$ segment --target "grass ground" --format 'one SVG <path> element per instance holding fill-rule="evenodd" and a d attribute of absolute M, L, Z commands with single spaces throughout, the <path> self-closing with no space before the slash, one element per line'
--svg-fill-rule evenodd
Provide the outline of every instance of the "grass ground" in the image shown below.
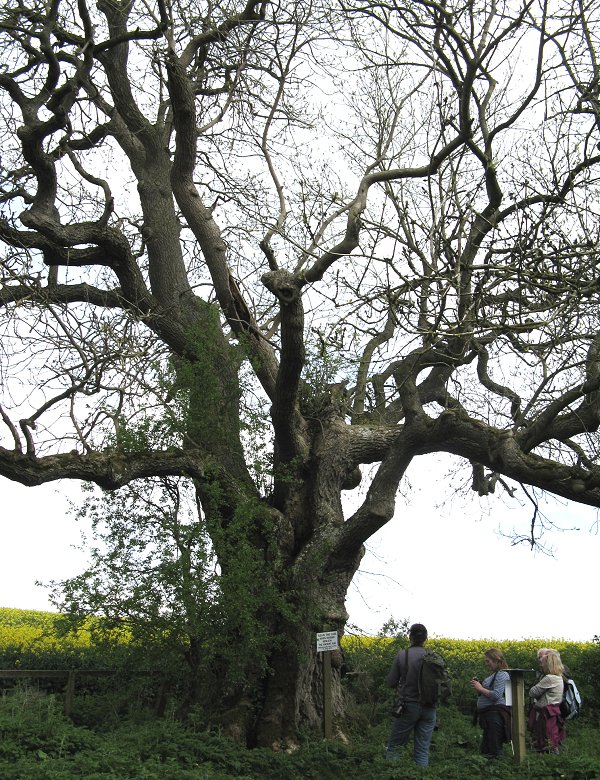
<path fill-rule="evenodd" d="M 226 740 L 168 718 L 117 722 L 104 729 L 94 729 L 73 723 L 62 715 L 59 701 L 52 696 L 26 690 L 0 699 L 0 779 L 5 780 L 215 780 L 340 780 L 382 780 L 423 778 L 434 780 L 469 780 L 473 778 L 535 778 L 539 780 L 600 780 L 600 736 L 597 722 L 583 718 L 571 724 L 562 756 L 545 756 L 528 753 L 524 762 L 516 766 L 507 751 L 506 761 L 490 763 L 478 754 L 479 732 L 468 717 L 451 708 L 440 710 L 440 729 L 435 732 L 431 752 L 431 764 L 427 770 L 418 770 L 412 763 L 409 749 L 401 761 L 393 764 L 385 761 L 384 752 L 389 724 L 383 722 L 343 741 L 306 740 L 299 751 L 291 754 L 259 750 L 247 751 Z"/>

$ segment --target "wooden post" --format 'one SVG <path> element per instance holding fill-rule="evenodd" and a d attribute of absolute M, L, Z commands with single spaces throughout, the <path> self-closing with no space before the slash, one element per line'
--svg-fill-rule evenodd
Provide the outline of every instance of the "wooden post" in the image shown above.
<path fill-rule="evenodd" d="M 323 673 L 323 715 L 324 735 L 325 739 L 332 739 L 332 676 L 331 651 L 339 649 L 339 643 L 337 631 L 318 632 L 316 636 L 317 642 L 317 652 L 322 653 Z"/>
<path fill-rule="evenodd" d="M 70 716 L 72 709 L 75 687 L 75 670 L 69 670 L 68 677 L 65 691 L 64 712 L 65 716 Z"/>
<path fill-rule="evenodd" d="M 514 669 L 509 670 L 511 682 L 512 712 L 512 736 L 514 756 L 514 761 L 519 764 L 523 762 L 526 754 L 526 722 L 524 688 L 524 672 L 534 670 Z"/>
<path fill-rule="evenodd" d="M 331 655 L 331 651 L 322 651 L 323 661 L 323 707 L 324 729 L 324 737 L 328 740 L 332 738 L 332 678 Z"/>

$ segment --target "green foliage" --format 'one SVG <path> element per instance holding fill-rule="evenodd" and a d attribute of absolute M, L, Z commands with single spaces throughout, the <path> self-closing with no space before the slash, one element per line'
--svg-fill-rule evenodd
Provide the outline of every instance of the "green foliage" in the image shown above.
<path fill-rule="evenodd" d="M 335 332 L 329 334 L 325 337 L 320 332 L 314 331 L 312 343 L 307 343 L 306 358 L 303 374 L 303 382 L 299 398 L 301 407 L 309 416 L 319 416 L 330 404 L 332 400 L 339 403 L 340 399 L 331 399 L 330 387 L 340 381 L 341 374 L 347 367 L 341 351 L 337 350 L 338 336 Z"/>
<path fill-rule="evenodd" d="M 265 671 L 267 667 L 268 655 L 280 639 L 267 630 L 264 621 L 257 620 L 257 615 L 285 615 L 289 621 L 294 619 L 288 604 L 277 589 L 259 547 L 251 542 L 259 536 L 267 540 L 272 532 L 269 516 L 257 501 L 250 499 L 239 503 L 233 516 L 225 528 L 215 528 L 211 535 L 220 558 L 227 562 L 227 576 L 219 578 L 218 599 L 214 606 L 212 630 L 214 637 L 219 641 L 208 652 L 218 653 L 224 668 L 228 670 L 228 679 L 221 684 L 234 685 L 243 683 L 247 671 L 251 669 Z"/>
<path fill-rule="evenodd" d="M 208 718 L 214 706 L 249 678 L 265 671 L 270 652 L 278 639 L 257 615 L 286 615 L 293 620 L 288 604 L 281 598 L 269 572 L 264 551 L 272 534 L 270 514 L 256 500 L 239 501 L 233 515 L 224 522 L 218 511 L 223 499 L 218 482 L 205 484 L 204 495 L 211 498 L 210 522 L 199 514 L 193 486 L 184 480 L 164 478 L 136 482 L 116 492 L 91 491 L 78 516 L 91 523 L 93 540 L 88 570 L 64 582 L 54 583 L 53 600 L 63 614 L 64 634 L 79 631 L 84 624 L 93 634 L 95 646 L 119 647 L 125 631 L 129 665 L 138 653 L 144 667 L 170 670 L 175 685 L 187 686 L 190 702 L 202 700 Z M 102 616 L 102 620 L 90 621 L 90 616 Z"/>
<path fill-rule="evenodd" d="M 383 626 L 381 630 L 378 632 L 378 636 L 385 637 L 403 638 L 407 639 L 409 635 L 410 622 L 407 618 L 399 621 L 394 618 L 390 618 Z"/>
<path fill-rule="evenodd" d="M 65 629 L 77 631 L 86 620 L 97 642 L 115 646 L 113 632 L 117 631 L 118 645 L 123 631 L 127 631 L 129 649 L 143 648 L 147 663 L 151 663 L 152 650 L 161 661 L 178 656 L 178 664 L 192 641 L 200 641 L 215 592 L 214 559 L 204 526 L 197 515 L 193 487 L 183 480 L 164 478 L 144 481 L 141 485 L 134 483 L 116 492 L 92 492 L 77 516 L 91 522 L 94 543 L 90 550 L 90 564 L 85 572 L 68 580 L 54 584 L 53 599 L 65 616 Z M 89 623 L 90 615 L 102 615 L 102 620 Z"/>
<path fill-rule="evenodd" d="M 176 446 L 179 442 L 179 438 L 171 421 L 160 418 L 155 418 L 148 414 L 148 410 L 144 410 L 144 412 L 128 419 L 123 416 L 119 417 L 116 422 L 117 432 L 115 439 L 115 448 L 124 453 L 132 453 L 147 452 L 160 445 L 165 446 Z"/>
<path fill-rule="evenodd" d="M 107 448 L 116 450 L 122 453 L 136 453 L 182 446 L 185 429 L 185 420 L 188 401 L 186 394 L 176 390 L 176 378 L 172 364 L 159 359 L 148 358 L 144 365 L 144 382 L 149 391 L 141 408 L 133 408 L 126 404 L 121 407 L 119 414 L 109 413 L 113 425 L 106 441 Z"/>
<path fill-rule="evenodd" d="M 199 729 L 191 723 L 181 723 L 169 718 L 157 719 L 142 722 L 129 719 L 114 722 L 111 728 L 98 732 L 74 724 L 62 716 L 53 697 L 22 689 L 15 695 L 0 700 L 0 776 L 5 780 L 101 780 L 235 780 L 278 780 L 297 777 L 306 780 L 338 780 L 342 777 L 352 780 L 414 780 L 423 776 L 422 770 L 417 770 L 410 759 L 410 752 L 398 763 L 385 762 L 384 750 L 389 724 L 388 718 L 369 731 L 348 741 L 305 740 L 296 752 L 290 753 L 265 750 L 245 750 L 231 741 Z M 528 753 L 523 764 L 514 766 L 507 750 L 506 761 L 491 764 L 478 753 L 479 732 L 466 717 L 453 708 L 444 708 L 440 714 L 439 729 L 434 733 L 428 777 L 434 780 L 462 780 L 466 777 L 545 780 L 597 780 L 600 776 L 600 740 L 595 724 L 578 723 L 570 726 L 564 753 L 560 756 L 544 756 Z"/>
<path fill-rule="evenodd" d="M 147 707 L 157 689 L 153 678 L 125 674 L 102 683 L 78 683 L 72 721 L 62 715 L 62 697 L 33 684 L 18 685 L 0 698 L 0 777 L 4 780 L 99 780 L 117 777 L 121 780 L 275 780 L 300 776 L 304 780 L 336 780 L 340 777 L 364 780 L 414 779 L 423 776 L 412 764 L 409 750 L 397 765 L 385 761 L 384 752 L 389 730 L 391 694 L 384 681 L 394 653 L 406 645 L 406 637 L 344 637 L 343 648 L 351 673 L 344 681 L 344 694 L 349 704 L 349 721 L 339 725 L 346 738 L 329 742 L 306 738 L 295 753 L 248 750 L 205 729 L 206 717 L 201 713 L 183 721 L 175 720 L 173 705 L 167 711 L 167 717 L 156 719 Z M 466 777 L 544 780 L 600 780 L 600 741 L 597 712 L 589 698 L 582 718 L 568 724 L 564 752 L 559 756 L 543 756 L 528 752 L 523 765 L 513 765 L 507 748 L 506 761 L 492 764 L 478 754 L 480 731 L 455 703 L 438 711 L 439 729 L 434 733 L 428 777 L 434 780 L 462 780 Z M 588 670 L 598 668 L 597 644 L 531 640 L 519 642 L 453 640 L 432 638 L 428 644 L 445 656 L 456 679 L 482 670 L 481 654 L 489 646 L 502 646 L 512 666 L 530 663 L 540 645 L 556 646 L 573 668 L 577 681 L 587 679 Z M 17 645 L 34 660 L 36 646 L 41 652 L 51 641 L 56 652 L 66 653 L 58 669 L 67 666 L 77 641 L 82 650 L 94 648 L 94 632 L 84 629 L 77 635 L 56 633 L 61 617 L 48 613 L 0 609 L 0 654 Z M 121 645 L 128 647 L 128 635 L 121 634 Z M 104 659 L 107 667 L 115 660 L 107 654 Z M 390 625 L 388 633 L 396 633 L 397 626 Z"/>
<path fill-rule="evenodd" d="M 230 454 L 237 451 L 236 443 L 239 439 L 239 400 L 240 396 L 239 377 L 239 358 L 235 350 L 224 337 L 221 327 L 218 308 L 214 305 L 196 300 L 198 318 L 195 325 L 188 333 L 187 351 L 190 358 L 178 357 L 175 363 L 176 379 L 175 388 L 182 398 L 185 411 L 185 443 L 222 457 L 222 463 L 228 463 Z"/>
<path fill-rule="evenodd" d="M 426 645 L 441 654 L 447 662 L 452 683 L 453 705 L 465 713 L 472 711 L 473 695 L 469 682 L 474 675 L 481 677 L 486 673 L 483 661 L 485 651 L 491 647 L 498 647 L 503 651 L 510 667 L 532 670 L 525 674 L 525 686 L 533 684 L 534 674 L 537 669 L 536 651 L 542 647 L 553 647 L 559 651 L 563 660 L 568 666 L 584 699 L 584 714 L 600 708 L 598 681 L 600 662 L 600 647 L 596 642 L 580 643 L 559 639 L 537 640 L 458 640 L 431 637 Z M 395 654 L 408 645 L 408 638 L 400 630 L 400 635 L 394 637 L 383 635 L 376 637 L 344 636 L 342 645 L 348 666 L 355 673 L 350 679 L 349 684 L 363 703 L 361 710 L 362 720 L 357 712 L 356 717 L 362 724 L 359 728 L 380 718 L 389 710 L 393 696 L 386 684 L 385 680 Z M 395 629 L 397 624 L 393 624 L 393 634 L 397 633 Z M 382 634 L 392 632 L 384 630 Z"/>
<path fill-rule="evenodd" d="M 75 727 L 71 721 L 62 715 L 60 704 L 53 695 L 47 695 L 32 687 L 22 684 L 15 695 L 4 697 L 0 711 L 0 761 L 15 761 L 31 752 L 40 759 L 58 758 L 75 754 L 89 747 L 95 748 L 98 744 L 96 736 L 86 729 Z"/>
<path fill-rule="evenodd" d="M 344 360 L 342 351 L 343 339 L 343 328 L 335 327 L 326 327 L 327 332 L 322 332 L 313 328 L 307 339 L 307 351 L 303 376 L 306 383 L 314 389 L 323 388 L 330 383 L 340 380 L 340 372 L 344 369 L 346 364 Z"/>

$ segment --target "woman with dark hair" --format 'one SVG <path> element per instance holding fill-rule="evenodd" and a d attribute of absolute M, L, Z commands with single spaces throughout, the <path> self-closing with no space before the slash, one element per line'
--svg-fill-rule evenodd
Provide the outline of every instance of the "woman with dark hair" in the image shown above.
<path fill-rule="evenodd" d="M 507 664 L 502 651 L 496 648 L 489 648 L 484 655 L 484 662 L 490 674 L 481 682 L 475 677 L 471 681 L 471 685 L 478 694 L 476 705 L 477 720 L 483 731 L 481 746 L 481 753 L 493 759 L 501 758 L 503 754 L 503 744 L 510 739 L 510 710 L 506 705 L 505 688 L 511 678 L 506 670 Z"/>
<path fill-rule="evenodd" d="M 550 650 L 540 659 L 543 675 L 529 691 L 529 696 L 534 702 L 529 714 L 528 725 L 533 734 L 535 749 L 540 752 L 547 752 L 558 753 L 565 736 L 564 723 L 560 710 L 560 705 L 563 696 L 564 682 L 563 676 L 564 668 L 557 650 Z"/>

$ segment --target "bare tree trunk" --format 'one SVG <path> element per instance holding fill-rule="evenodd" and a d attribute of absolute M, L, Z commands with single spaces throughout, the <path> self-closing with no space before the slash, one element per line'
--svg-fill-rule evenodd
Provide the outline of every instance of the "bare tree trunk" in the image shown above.
<path fill-rule="evenodd" d="M 268 673 L 248 681 L 234 703 L 223 715 L 222 725 L 227 734 L 251 746 L 270 747 L 274 749 L 294 748 L 297 744 L 298 735 L 301 731 L 323 734 L 323 675 L 322 654 L 316 651 L 316 634 L 321 631 L 337 631 L 341 638 L 346 617 L 341 587 L 342 580 L 349 582 L 354 571 L 352 566 L 332 583 L 316 580 L 302 592 L 297 593 L 297 606 L 290 605 L 295 614 L 291 619 L 282 618 L 274 633 L 277 639 L 268 663 Z M 344 715 L 340 690 L 340 675 L 339 664 L 334 664 L 332 679 L 333 718 L 340 728 Z"/>
<path fill-rule="evenodd" d="M 264 550 L 266 571 L 276 595 L 272 604 L 256 616 L 273 640 L 265 674 L 262 669 L 254 678 L 251 671 L 235 706 L 229 710 L 225 727 L 231 735 L 241 739 L 243 734 L 248 744 L 275 747 L 295 745 L 300 731 L 323 732 L 323 682 L 322 659 L 316 649 L 316 633 L 324 631 L 336 631 L 341 639 L 348 616 L 345 607 L 346 593 L 363 555 L 362 545 L 347 545 L 342 555 L 333 551 L 344 525 L 341 497 L 342 482 L 348 469 L 344 462 L 344 449 L 336 425 L 322 420 L 316 428 L 319 432 L 312 442 L 310 469 L 291 483 L 281 512 L 272 512 L 276 520 L 269 547 Z M 340 686 L 339 668 L 335 668 L 333 676 L 333 716 L 339 724 L 344 717 Z M 273 553 L 273 540 L 277 539 L 277 551 Z M 253 708 L 248 707 L 249 699 L 253 700 Z"/>

